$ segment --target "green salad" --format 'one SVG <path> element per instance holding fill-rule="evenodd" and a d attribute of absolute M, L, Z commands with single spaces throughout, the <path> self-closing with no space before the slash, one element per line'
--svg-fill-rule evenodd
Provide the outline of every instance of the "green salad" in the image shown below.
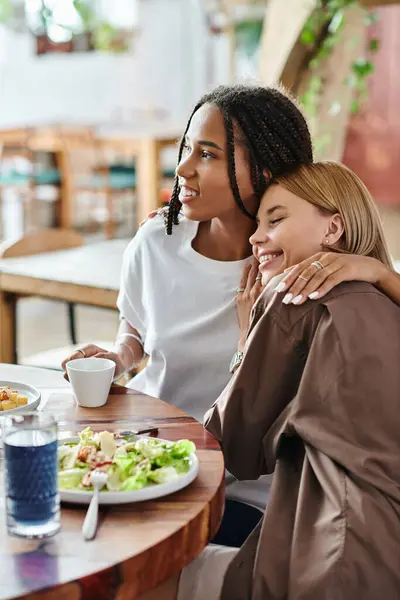
<path fill-rule="evenodd" d="M 58 446 L 58 473 L 59 489 L 70 490 L 89 491 L 93 489 L 91 482 L 91 473 L 94 469 L 106 472 L 108 476 L 104 491 L 119 491 L 138 490 L 148 486 L 170 482 L 186 473 L 190 467 L 190 455 L 195 452 L 196 448 L 194 443 L 188 440 L 180 440 L 176 442 L 163 441 L 148 437 L 142 437 L 134 441 L 130 441 L 113 433 L 106 431 L 95 433 L 88 427 L 79 433 L 79 443 L 69 442 Z"/>

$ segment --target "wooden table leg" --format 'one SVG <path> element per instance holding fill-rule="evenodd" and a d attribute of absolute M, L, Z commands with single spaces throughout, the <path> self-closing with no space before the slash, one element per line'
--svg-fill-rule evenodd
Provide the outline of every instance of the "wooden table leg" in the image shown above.
<path fill-rule="evenodd" d="M 16 296 L 0 291 L 0 362 L 14 364 L 17 362 L 16 349 Z"/>
<path fill-rule="evenodd" d="M 60 195 L 59 227 L 65 229 L 73 229 L 74 209 L 74 198 L 72 180 L 71 169 L 66 150 L 60 150 L 55 153 L 57 166 L 61 176 Z"/>
<path fill-rule="evenodd" d="M 144 138 L 140 143 L 140 149 L 137 158 L 137 195 L 136 218 L 137 224 L 146 219 L 149 212 L 160 206 L 160 198 L 159 194 L 160 186 L 160 147 L 156 139 L 152 138 Z"/>

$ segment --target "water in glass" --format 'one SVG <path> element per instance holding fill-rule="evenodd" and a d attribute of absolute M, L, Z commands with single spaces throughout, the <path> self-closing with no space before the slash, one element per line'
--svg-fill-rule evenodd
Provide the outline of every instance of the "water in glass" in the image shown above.
<path fill-rule="evenodd" d="M 3 424 L 3 428 L 7 522 L 8 532 L 13 535 L 30 538 L 41 538 L 53 535 L 60 529 L 60 517 L 59 498 L 57 486 L 57 424 L 51 415 L 40 413 L 28 413 L 7 418 Z"/>

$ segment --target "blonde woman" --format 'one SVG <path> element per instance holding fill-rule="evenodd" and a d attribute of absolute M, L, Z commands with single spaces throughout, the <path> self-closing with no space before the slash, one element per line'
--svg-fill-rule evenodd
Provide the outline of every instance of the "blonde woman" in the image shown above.
<path fill-rule="evenodd" d="M 283 278 L 278 276 L 286 267 L 299 263 L 318 252 L 351 253 L 375 258 L 391 270 L 391 263 L 375 204 L 363 183 L 343 165 L 332 163 L 321 163 L 299 167 L 293 174 L 277 178 L 264 195 L 258 214 L 258 228 L 250 239 L 265 289 L 254 308 L 243 359 L 228 385 L 205 417 L 205 427 L 220 440 L 228 470 L 239 479 L 256 479 L 262 474 L 275 472 L 269 499 L 262 521 L 239 550 L 212 545 L 181 574 L 178 598 L 196 600 L 282 600 L 371 600 L 400 598 L 400 439 L 399 430 L 400 388 L 400 308 L 371 284 L 360 282 L 341 283 L 324 297 L 302 304 L 290 303 L 285 307 L 276 291 Z M 312 261 L 316 273 L 325 267 L 320 261 Z M 176 597 L 170 581 L 171 590 L 158 598 Z"/>

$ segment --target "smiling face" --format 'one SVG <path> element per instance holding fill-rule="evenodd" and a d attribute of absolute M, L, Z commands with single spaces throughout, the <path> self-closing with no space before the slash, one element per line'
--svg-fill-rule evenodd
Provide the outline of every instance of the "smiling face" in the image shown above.
<path fill-rule="evenodd" d="M 258 226 L 256 232 L 251 236 L 250 241 L 253 247 L 253 253 L 260 263 L 259 270 L 262 277 L 262 282 L 265 286 L 271 278 L 283 272 L 284 269 L 298 263 L 323 249 L 323 244 L 334 245 L 340 237 L 343 230 L 340 216 L 323 211 L 314 205 L 288 191 L 279 185 L 273 184 L 263 196 L 257 218 Z"/>
<path fill-rule="evenodd" d="M 176 170 L 181 188 L 179 198 L 182 203 L 182 211 L 187 218 L 197 221 L 207 221 L 213 218 L 223 218 L 235 216 L 247 219 L 236 204 L 230 184 L 228 173 L 228 158 L 225 127 L 223 117 L 220 111 L 216 106 L 209 104 L 204 104 L 194 114 L 185 137 L 182 158 Z M 246 208 L 251 214 L 255 214 L 258 206 L 258 202 L 254 195 L 250 174 L 249 162 L 245 145 L 235 140 L 235 161 L 236 177 L 241 198 Z"/>

